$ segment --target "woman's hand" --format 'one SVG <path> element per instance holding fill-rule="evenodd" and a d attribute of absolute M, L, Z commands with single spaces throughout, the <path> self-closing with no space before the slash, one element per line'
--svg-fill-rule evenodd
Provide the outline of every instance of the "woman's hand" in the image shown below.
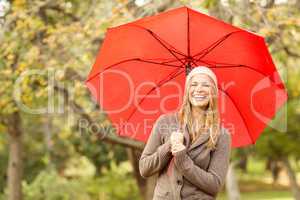
<path fill-rule="evenodd" d="M 182 132 L 176 131 L 174 133 L 173 131 L 170 137 L 171 146 L 171 150 L 172 154 L 173 154 L 186 148 L 185 145 L 183 145 L 184 136 Z"/>

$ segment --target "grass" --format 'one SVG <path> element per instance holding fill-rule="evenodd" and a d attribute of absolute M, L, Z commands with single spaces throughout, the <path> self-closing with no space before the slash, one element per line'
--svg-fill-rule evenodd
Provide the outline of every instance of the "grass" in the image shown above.
<path fill-rule="evenodd" d="M 241 193 L 241 199 L 246 200 L 293 200 L 293 198 L 290 192 L 288 191 L 259 191 L 257 192 L 247 192 Z M 220 193 L 219 197 L 216 199 L 221 200 L 227 200 L 226 194 L 224 193 Z"/>
<path fill-rule="evenodd" d="M 294 199 L 290 188 L 289 189 L 288 179 L 285 173 L 280 174 L 280 177 L 278 183 L 274 184 L 272 182 L 271 172 L 265 170 L 264 161 L 257 160 L 251 157 L 249 161 L 247 173 L 240 170 L 236 170 L 236 175 L 238 178 L 239 187 L 241 195 L 241 199 L 246 200 L 292 200 Z M 224 190 L 218 196 L 217 200 L 227 200 L 227 196 Z M 300 177 L 300 170 L 296 164 L 292 162 L 292 165 L 296 172 L 298 177 Z"/>

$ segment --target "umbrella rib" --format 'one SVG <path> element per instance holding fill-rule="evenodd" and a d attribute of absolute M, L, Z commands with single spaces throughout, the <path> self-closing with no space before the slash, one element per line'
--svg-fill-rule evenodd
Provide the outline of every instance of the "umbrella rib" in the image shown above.
<path fill-rule="evenodd" d="M 178 60 L 176 59 L 172 59 L 174 60 L 168 60 L 170 61 L 161 62 L 165 64 L 166 63 L 178 62 Z M 186 58 L 180 58 L 180 60 L 186 60 Z"/>
<path fill-rule="evenodd" d="M 154 64 L 156 64 L 168 66 L 180 68 L 184 68 L 184 67 L 176 65 L 168 64 L 165 63 L 167 62 L 158 63 L 160 62 L 149 61 L 151 60 L 138 59 L 138 61 L 149 63 Z"/>
<path fill-rule="evenodd" d="M 174 54 L 172 50 L 167 47 L 160 39 L 159 37 L 150 30 L 146 29 L 150 34 L 154 38 L 165 48 L 180 62 L 183 64 L 183 62 L 179 59 L 181 58 L 179 58 Z M 183 56 L 185 56 L 184 54 Z"/>
<path fill-rule="evenodd" d="M 160 62 L 161 64 L 165 64 L 177 62 L 179 61 L 176 59 L 164 59 L 168 61 Z M 185 58 L 181 58 L 179 59 L 185 62 L 187 59 Z M 153 60 L 155 59 L 147 59 L 149 60 Z M 183 67 L 181 66 L 183 65 L 179 66 L 177 67 Z M 156 59 L 155 60 L 160 60 L 158 59 L 160 58 Z M 161 59 L 163 59 L 162 57 Z"/>
<path fill-rule="evenodd" d="M 155 89 L 160 87 L 174 78 L 178 76 L 183 72 L 185 71 L 181 69 L 177 69 L 175 70 L 166 77 L 157 83 L 157 85 L 149 90 L 143 98 L 139 101 L 138 106 L 142 103 L 151 92 L 155 90 Z M 137 110 L 137 105 L 129 116 L 127 120 L 127 123 L 133 115 Z"/>
<path fill-rule="evenodd" d="M 197 66 L 197 64 L 192 58 L 191 62 L 196 66 Z"/>
<path fill-rule="evenodd" d="M 238 112 L 239 112 L 239 116 L 240 115 L 245 126 L 247 130 L 249 136 L 251 140 L 252 144 L 255 144 L 254 140 L 251 135 L 245 119 L 241 112 L 236 105 L 235 101 L 234 101 L 230 95 L 219 86 L 218 85 L 219 90 L 224 93 L 228 98 L 229 96 L 229 98 Z"/>
<path fill-rule="evenodd" d="M 140 28 L 146 31 L 157 41 L 170 53 L 180 62 L 183 64 L 181 60 L 177 57 L 175 53 L 176 53 L 182 56 L 186 57 L 186 55 L 185 54 L 181 52 L 177 49 L 167 42 L 165 41 L 156 34 L 151 30 L 142 26 L 134 24 L 134 25 L 132 24 L 130 25 L 138 28 Z M 165 43 L 173 49 L 168 48 L 164 43 Z"/>
<path fill-rule="evenodd" d="M 281 89 L 270 77 L 270 75 L 266 75 L 266 74 L 256 69 L 246 65 L 240 65 L 232 64 L 222 63 L 217 63 L 212 61 L 208 61 L 200 60 L 203 62 L 209 65 L 212 65 L 210 62 L 213 62 L 213 65 L 218 65 L 219 66 L 212 66 L 209 68 L 217 68 L 215 69 L 222 68 L 233 68 L 237 67 L 246 68 L 256 72 L 266 77 L 268 77 L 271 82 L 276 86 Z M 217 64 L 221 64 L 219 65 Z"/>
<path fill-rule="evenodd" d="M 241 32 L 243 31 L 235 31 L 230 33 L 229 33 L 217 40 L 208 47 L 204 49 L 198 53 L 191 57 L 193 57 L 193 58 L 197 56 L 201 55 L 200 58 L 196 59 L 198 61 L 201 59 L 217 47 L 222 43 L 228 38 L 235 33 Z"/>
<path fill-rule="evenodd" d="M 129 59 L 118 62 L 111 65 L 107 67 L 102 71 L 98 72 L 86 80 L 86 82 L 89 81 L 105 71 L 120 64 L 122 64 L 128 62 L 135 61 L 146 62 L 154 64 L 162 65 L 167 66 L 179 68 L 182 68 L 182 66 L 175 65 L 162 63 L 152 61 L 148 61 L 138 58 L 132 58 L 134 59 Z"/>
<path fill-rule="evenodd" d="M 186 7 L 187 11 L 187 47 L 188 57 L 190 57 L 190 26 L 189 13 L 189 9 L 187 8 Z"/>
<path fill-rule="evenodd" d="M 215 65 L 216 66 L 211 66 L 211 68 L 231 68 L 240 67 L 247 68 L 256 72 L 260 74 L 268 77 L 269 76 L 260 71 L 256 69 L 246 65 L 236 64 L 231 64 L 219 63 L 213 62 L 213 64 L 210 62 L 212 61 L 208 61 L 200 60 L 203 62 L 210 65 Z M 271 81 L 273 82 L 272 79 Z"/>

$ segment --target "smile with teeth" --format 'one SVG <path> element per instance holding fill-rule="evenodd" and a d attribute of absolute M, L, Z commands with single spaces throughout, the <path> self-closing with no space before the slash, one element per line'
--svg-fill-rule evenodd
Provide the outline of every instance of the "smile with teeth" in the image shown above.
<path fill-rule="evenodd" d="M 192 97 L 196 100 L 203 100 L 208 98 L 208 96 L 206 95 L 193 95 Z"/>

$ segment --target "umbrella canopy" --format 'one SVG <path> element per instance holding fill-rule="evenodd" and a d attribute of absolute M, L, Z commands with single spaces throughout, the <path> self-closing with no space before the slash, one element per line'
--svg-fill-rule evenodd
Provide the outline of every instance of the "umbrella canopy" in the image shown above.
<path fill-rule="evenodd" d="M 263 37 L 249 31 L 236 27 L 187 7 L 182 7 L 129 23 L 108 29 L 104 41 L 86 81 L 87 86 L 100 106 L 107 114 L 120 136 L 128 137 L 142 141 L 147 141 L 154 122 L 161 114 L 178 110 L 182 100 L 186 75 L 193 67 L 204 65 L 211 68 L 215 73 L 218 79 L 219 96 L 219 110 L 223 126 L 229 129 L 232 135 L 232 143 L 233 147 L 243 146 L 254 143 L 277 111 L 287 101 L 287 92 L 273 62 Z"/>

